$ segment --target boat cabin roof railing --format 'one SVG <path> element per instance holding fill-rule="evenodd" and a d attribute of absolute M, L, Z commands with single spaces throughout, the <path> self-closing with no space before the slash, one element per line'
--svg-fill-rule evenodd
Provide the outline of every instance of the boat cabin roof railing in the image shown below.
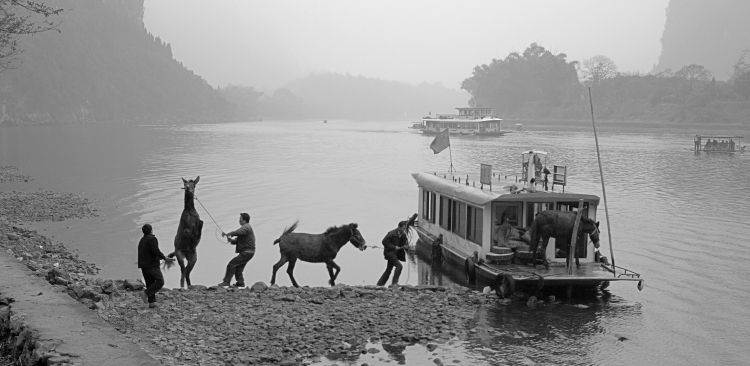
<path fill-rule="evenodd" d="M 740 139 L 745 138 L 742 136 L 723 136 L 717 135 L 719 136 L 707 135 L 696 135 L 699 137 L 703 139 Z"/>
<path fill-rule="evenodd" d="M 522 154 L 530 154 L 547 155 L 547 152 L 543 151 L 534 150 L 531 150 L 527 151 L 523 151 Z"/>
<path fill-rule="evenodd" d="M 430 191 L 435 192 L 473 204 L 483 206 L 492 201 L 505 202 L 520 202 L 524 201 L 533 203 L 566 202 L 576 202 L 580 199 L 590 202 L 594 205 L 598 205 L 600 199 L 597 195 L 569 193 L 569 192 L 539 191 L 535 193 L 524 193 L 512 194 L 508 190 L 502 188 L 508 183 L 514 184 L 513 178 L 507 182 L 497 181 L 498 185 L 491 192 L 488 187 L 482 189 L 473 185 L 466 185 L 465 180 L 460 183 L 453 181 L 454 177 L 464 179 L 467 175 L 458 174 L 452 175 L 445 174 L 445 178 L 434 173 L 429 173 L 421 172 L 412 174 L 413 177 L 419 186 Z"/>

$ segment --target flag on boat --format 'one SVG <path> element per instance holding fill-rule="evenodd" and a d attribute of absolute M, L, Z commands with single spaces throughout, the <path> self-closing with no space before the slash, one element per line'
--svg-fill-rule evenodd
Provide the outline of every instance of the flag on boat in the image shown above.
<path fill-rule="evenodd" d="M 449 128 L 446 128 L 445 130 L 437 135 L 429 147 L 434 151 L 434 154 L 438 154 L 445 149 L 450 146 Z"/>

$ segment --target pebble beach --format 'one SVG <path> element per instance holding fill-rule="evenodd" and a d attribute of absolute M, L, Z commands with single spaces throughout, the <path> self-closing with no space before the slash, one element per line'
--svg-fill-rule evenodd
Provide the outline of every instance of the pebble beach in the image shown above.
<path fill-rule="evenodd" d="M 441 359 L 440 347 L 448 342 L 464 339 L 470 331 L 468 325 L 478 307 L 510 305 L 510 300 L 499 300 L 495 294 L 436 286 L 349 286 L 340 284 L 335 287 L 278 287 L 259 282 L 245 288 L 193 286 L 189 289 L 164 289 L 157 295 L 158 307 L 150 310 L 139 296 L 143 285 L 140 279 L 105 279 L 97 277 L 99 269 L 94 263 L 87 263 L 68 250 L 63 243 L 56 243 L 35 231 L 24 228 L 22 223 L 31 221 L 58 220 L 96 216 L 98 212 L 94 201 L 73 194 L 41 191 L 31 192 L 0 192 L 0 249 L 26 266 L 36 276 L 45 278 L 58 291 L 66 293 L 94 312 L 164 365 L 308 365 L 325 361 L 356 365 L 404 363 L 398 352 L 411 345 L 420 345 L 427 350 L 424 362 L 461 364 L 461 359 Z M 2 167 L 2 179 L 30 179 L 16 169 Z M 378 349 L 367 346 L 378 343 Z"/>

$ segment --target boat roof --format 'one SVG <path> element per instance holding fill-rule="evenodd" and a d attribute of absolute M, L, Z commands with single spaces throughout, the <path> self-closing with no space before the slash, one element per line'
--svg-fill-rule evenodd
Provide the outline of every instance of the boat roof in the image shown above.
<path fill-rule="evenodd" d="M 461 110 L 492 110 L 492 108 L 490 107 L 458 107 L 454 109 Z"/>
<path fill-rule="evenodd" d="M 494 191 L 489 191 L 489 188 L 484 189 L 463 183 L 454 182 L 454 177 L 463 179 L 467 177 L 478 184 L 479 178 L 476 174 L 472 175 L 463 173 L 443 174 L 421 172 L 411 174 L 419 186 L 434 192 L 440 193 L 476 205 L 483 206 L 492 201 L 519 202 L 525 201 L 532 202 L 573 202 L 583 199 L 598 205 L 600 198 L 594 195 L 555 191 L 539 191 L 535 193 L 525 193 L 513 194 L 502 188 L 509 184 L 515 184 L 521 188 L 522 184 L 516 183 L 515 179 L 503 180 L 493 177 L 493 181 L 498 183 Z"/>
<path fill-rule="evenodd" d="M 699 135 L 701 134 L 695 136 L 705 138 L 725 139 L 735 138 L 740 139 L 745 137 L 739 136 L 729 136 L 715 135 L 717 136 L 711 135 Z"/>

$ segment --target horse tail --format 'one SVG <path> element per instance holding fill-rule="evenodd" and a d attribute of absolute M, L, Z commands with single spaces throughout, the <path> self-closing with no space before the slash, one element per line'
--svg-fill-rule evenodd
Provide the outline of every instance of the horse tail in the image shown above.
<path fill-rule="evenodd" d="M 281 236 L 292 233 L 297 227 L 299 222 L 299 220 L 297 220 L 290 226 L 285 228 L 285 229 Z M 280 237 L 274 241 L 273 244 L 274 245 L 280 242 L 281 237 Z"/>

